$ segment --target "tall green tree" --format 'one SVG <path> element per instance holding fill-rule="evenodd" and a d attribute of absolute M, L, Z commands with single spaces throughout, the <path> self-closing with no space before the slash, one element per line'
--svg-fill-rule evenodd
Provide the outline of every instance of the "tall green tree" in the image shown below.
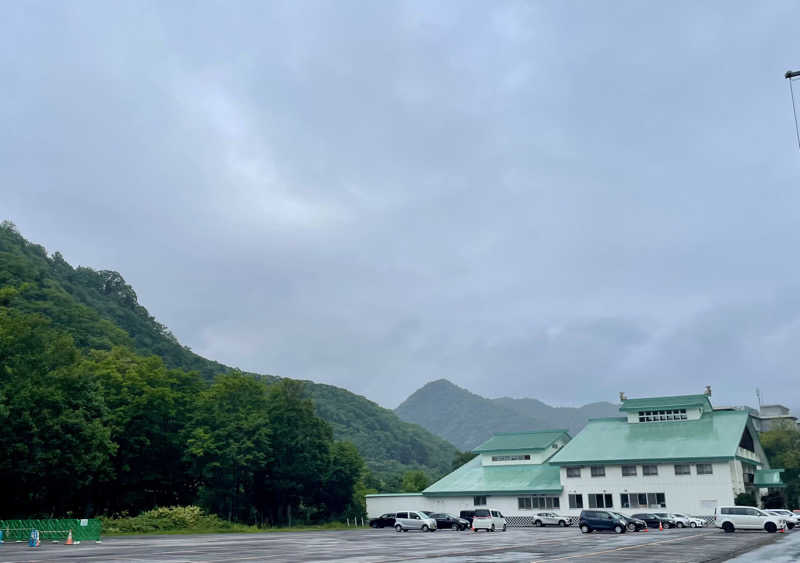
<path fill-rule="evenodd" d="M 363 516 L 360 503 L 354 496 L 356 487 L 360 481 L 364 470 L 364 462 L 355 446 L 348 442 L 334 442 L 331 448 L 329 467 L 322 490 L 323 494 L 322 499 L 328 515 L 334 519 L 342 515 L 350 517 Z"/>
<path fill-rule="evenodd" d="M 760 434 L 760 441 L 768 457 L 771 466 L 784 468 L 782 479 L 787 486 L 784 492 L 787 506 L 791 509 L 800 508 L 800 456 L 800 432 L 795 424 L 785 423 L 769 431 Z"/>
<path fill-rule="evenodd" d="M 201 500 L 209 509 L 232 520 L 259 521 L 263 519 L 257 504 L 259 491 L 265 477 L 265 469 L 272 462 L 271 434 L 268 412 L 267 390 L 265 384 L 241 373 L 219 375 L 212 386 L 199 396 L 196 405 L 196 413 L 188 434 L 187 453 L 194 463 L 195 472 L 201 483 Z"/>
<path fill-rule="evenodd" d="M 429 480 L 423 471 L 419 470 L 413 470 L 404 473 L 402 481 L 402 488 L 404 492 L 422 492 L 429 484 Z"/>
<path fill-rule="evenodd" d="M 321 501 L 320 496 L 330 464 L 330 450 L 333 439 L 331 429 L 325 421 L 315 415 L 314 406 L 305 393 L 304 384 L 297 380 L 283 379 L 271 385 L 267 402 L 272 435 L 273 462 L 270 466 L 264 501 L 268 503 L 272 522 L 291 524 L 293 516 L 301 505 L 312 505 Z"/>

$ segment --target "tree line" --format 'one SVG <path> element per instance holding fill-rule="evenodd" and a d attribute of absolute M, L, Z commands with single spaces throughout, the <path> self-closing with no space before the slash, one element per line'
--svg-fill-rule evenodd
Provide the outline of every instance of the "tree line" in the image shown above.
<path fill-rule="evenodd" d="M 105 350 L 81 350 L 70 335 L 42 315 L 16 311 L 5 306 L 18 290 L 8 287 L 0 289 L 0 517 L 5 518 L 137 513 L 155 507 L 197 503 L 230 520 L 254 524 L 290 524 L 294 521 L 317 522 L 364 513 L 357 496 L 363 492 L 364 462 L 353 444 L 334 440 L 330 425 L 317 416 L 302 383 L 288 378 L 274 381 L 238 372 L 218 375 L 211 383 L 197 373 L 167 368 L 158 356 L 145 357 L 122 345 Z"/>

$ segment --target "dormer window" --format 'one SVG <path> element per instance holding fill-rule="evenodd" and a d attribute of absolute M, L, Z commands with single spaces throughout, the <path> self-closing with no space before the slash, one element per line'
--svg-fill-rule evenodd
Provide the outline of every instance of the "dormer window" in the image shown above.
<path fill-rule="evenodd" d="M 686 409 L 663 409 L 661 410 L 647 410 L 639 411 L 638 414 L 639 422 L 657 422 L 676 421 L 687 420 Z"/>
<path fill-rule="evenodd" d="M 521 454 L 519 455 L 500 455 L 492 456 L 492 462 L 509 461 L 530 461 L 530 454 Z"/>

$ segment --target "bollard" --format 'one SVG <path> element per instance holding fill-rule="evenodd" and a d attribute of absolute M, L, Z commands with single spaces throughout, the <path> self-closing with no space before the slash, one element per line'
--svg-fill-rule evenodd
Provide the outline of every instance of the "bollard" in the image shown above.
<path fill-rule="evenodd" d="M 31 532 L 29 542 L 29 547 L 38 547 L 40 546 L 40 542 L 39 531 L 35 529 L 34 528 Z"/>

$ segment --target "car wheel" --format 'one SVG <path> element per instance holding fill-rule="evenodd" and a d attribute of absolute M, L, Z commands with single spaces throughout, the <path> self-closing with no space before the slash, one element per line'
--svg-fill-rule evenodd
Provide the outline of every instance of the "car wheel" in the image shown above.
<path fill-rule="evenodd" d="M 769 533 L 775 533 L 777 530 L 777 526 L 773 523 L 768 521 L 765 525 L 765 530 Z"/>
<path fill-rule="evenodd" d="M 618 534 L 622 534 L 625 529 L 620 525 L 616 525 L 614 528 L 614 532 Z"/>
<path fill-rule="evenodd" d="M 472 528 L 473 532 L 477 533 L 478 531 L 478 529 L 476 528 Z"/>
<path fill-rule="evenodd" d="M 495 526 L 496 525 L 492 524 L 490 530 L 488 531 L 494 532 L 496 531 Z"/>
<path fill-rule="evenodd" d="M 684 524 L 682 522 L 678 522 L 677 525 L 678 528 L 684 528 Z"/>
<path fill-rule="evenodd" d="M 370 527 L 374 528 L 378 528 L 378 523 L 376 522 L 371 522 L 370 525 Z"/>
<path fill-rule="evenodd" d="M 507 531 L 507 525 L 505 524 L 504 523 L 502 531 L 505 532 Z"/>
<path fill-rule="evenodd" d="M 423 524 L 421 528 L 421 531 L 425 532 L 429 531 L 429 526 L 427 524 Z"/>
<path fill-rule="evenodd" d="M 560 520 L 559 522 L 559 526 L 562 527 L 566 527 L 566 522 L 564 520 Z"/>
<path fill-rule="evenodd" d="M 694 522 L 690 522 L 690 527 L 692 528 L 696 528 L 697 526 L 698 525 Z"/>
<path fill-rule="evenodd" d="M 395 529 L 397 532 L 401 532 L 402 530 L 402 526 L 400 524 L 396 524 L 398 525 L 395 525 Z"/>
<path fill-rule="evenodd" d="M 723 530 L 728 533 L 731 533 L 735 531 L 734 525 L 730 522 L 724 522 L 722 526 Z"/>
<path fill-rule="evenodd" d="M 633 522 L 629 522 L 626 527 L 628 531 L 633 532 L 636 530 L 636 526 Z"/>
<path fill-rule="evenodd" d="M 582 533 L 587 534 L 591 532 L 590 528 L 585 524 L 584 524 L 580 526 L 580 529 Z"/>
<path fill-rule="evenodd" d="M 542 527 L 543 525 L 542 521 L 540 520 L 536 520 L 534 523 L 535 526 L 538 527 Z"/>

